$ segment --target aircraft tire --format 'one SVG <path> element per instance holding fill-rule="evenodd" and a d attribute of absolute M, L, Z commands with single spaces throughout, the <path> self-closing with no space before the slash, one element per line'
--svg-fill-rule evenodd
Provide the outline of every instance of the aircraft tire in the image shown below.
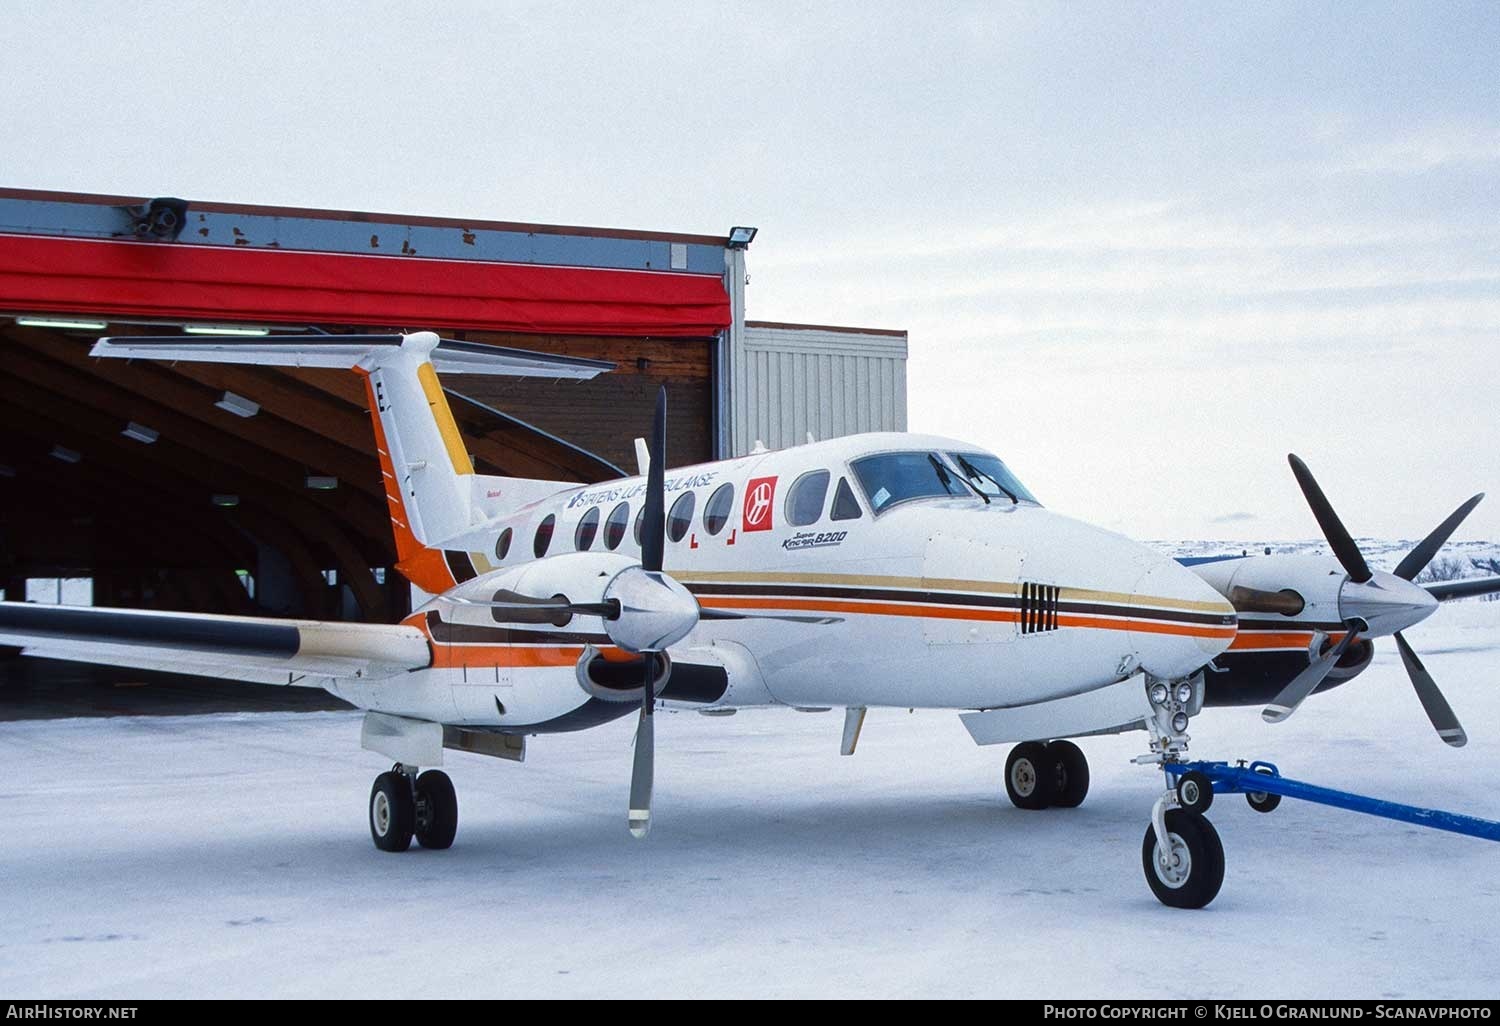
<path fill-rule="evenodd" d="M 379 850 L 391 852 L 404 852 L 410 847 L 414 830 L 414 802 L 411 785 L 403 774 L 393 771 L 388 771 L 377 776 L 371 790 L 369 809 L 369 820 L 372 839 Z"/>
<path fill-rule="evenodd" d="M 1074 808 L 1082 804 L 1088 792 L 1090 781 L 1088 765 L 1085 755 L 1077 745 L 1065 740 L 1058 740 L 1047 743 L 1047 751 L 1053 762 L 1056 784 L 1051 804 L 1056 807 Z"/>
<path fill-rule="evenodd" d="M 418 776 L 415 786 L 416 797 L 415 838 L 422 847 L 435 850 L 447 849 L 452 845 L 458 824 L 458 807 L 455 789 L 448 775 L 438 770 L 429 770 Z"/>
<path fill-rule="evenodd" d="M 1005 783 L 1008 796 L 1016 807 L 1029 810 L 1046 809 L 1052 804 L 1056 787 L 1056 775 L 1053 757 L 1049 755 L 1045 743 L 1032 741 L 1016 745 L 1008 756 L 1005 769 Z"/>
<path fill-rule="evenodd" d="M 1170 809 L 1165 814 L 1165 824 L 1173 849 L 1173 861 L 1167 866 L 1159 865 L 1156 855 L 1156 835 L 1154 825 L 1148 825 L 1142 844 L 1142 864 L 1147 883 L 1160 902 L 1174 908 L 1195 909 L 1207 906 L 1219 892 L 1224 877 L 1225 861 L 1222 843 L 1216 831 L 1206 818 L 1180 809 Z"/>

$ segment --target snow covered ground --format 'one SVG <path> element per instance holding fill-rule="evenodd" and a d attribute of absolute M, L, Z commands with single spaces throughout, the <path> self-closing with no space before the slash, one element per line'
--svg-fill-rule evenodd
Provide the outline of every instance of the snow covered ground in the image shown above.
<path fill-rule="evenodd" d="M 20 996 L 863 996 L 1500 996 L 1500 845 L 1290 801 L 1268 817 L 1225 795 L 1210 813 L 1227 847 L 1228 879 L 1216 903 L 1196 913 L 1159 906 L 1142 879 L 1139 847 L 1160 777 L 1128 763 L 1143 735 L 1085 741 L 1094 787 L 1081 809 L 1023 813 L 1006 801 L 1000 781 L 1005 749 L 973 747 L 954 714 L 872 711 L 856 757 L 840 758 L 838 714 L 748 713 L 727 720 L 675 714 L 659 721 L 656 828 L 643 844 L 624 828 L 632 723 L 626 720 L 590 733 L 534 740 L 526 765 L 450 755 L 461 804 L 459 839 L 452 851 L 385 855 L 372 848 L 365 823 L 365 795 L 385 761 L 359 749 L 357 713 L 266 713 L 1 723 L 0 992 Z M 1387 640 L 1367 673 L 1270 728 L 1254 709 L 1210 711 L 1194 723 L 1195 756 L 1271 758 L 1290 776 L 1392 798 L 1500 818 L 1500 603 L 1451 603 L 1409 634 L 1469 730 L 1470 746 L 1451 751 L 1434 737 Z"/>

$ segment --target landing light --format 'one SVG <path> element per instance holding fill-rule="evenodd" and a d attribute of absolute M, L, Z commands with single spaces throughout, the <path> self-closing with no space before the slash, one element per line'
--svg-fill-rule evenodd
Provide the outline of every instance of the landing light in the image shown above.
<path fill-rule="evenodd" d="M 1193 690 L 1192 685 L 1186 682 L 1180 682 L 1176 687 L 1175 692 L 1175 696 L 1178 703 L 1185 705 L 1189 703 L 1193 696 Z"/>
<path fill-rule="evenodd" d="M 1153 704 L 1158 705 L 1162 705 L 1167 702 L 1169 695 L 1167 686 L 1164 683 L 1158 682 L 1153 684 L 1150 690 L 1150 698 Z"/>
<path fill-rule="evenodd" d="M 1173 716 L 1172 725 L 1174 732 L 1181 734 L 1185 732 L 1189 724 L 1189 716 L 1184 712 L 1178 712 Z"/>

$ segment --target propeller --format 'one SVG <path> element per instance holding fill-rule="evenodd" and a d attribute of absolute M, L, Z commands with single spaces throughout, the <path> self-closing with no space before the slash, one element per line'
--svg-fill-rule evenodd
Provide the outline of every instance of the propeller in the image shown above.
<path fill-rule="evenodd" d="M 654 772 L 654 722 L 656 654 L 660 649 L 642 648 L 644 678 L 640 716 L 635 741 L 628 818 L 631 835 L 643 839 L 649 833 Z M 666 393 L 664 385 L 659 390 L 648 449 L 650 455 L 641 539 L 641 568 L 660 581 L 664 555 L 665 525 Z"/>
<path fill-rule="evenodd" d="M 1289 717 L 1318 686 L 1351 646 L 1357 635 L 1357 630 L 1351 625 L 1344 637 L 1334 646 L 1322 654 L 1292 680 L 1263 710 L 1262 717 L 1266 722 L 1277 723 Z"/>
<path fill-rule="evenodd" d="M 1392 574 L 1372 572 L 1363 555 L 1305 463 L 1293 453 L 1288 456 L 1292 471 L 1334 554 L 1350 578 L 1340 593 L 1339 606 L 1348 631 L 1336 647 L 1316 658 L 1311 665 L 1290 682 L 1263 711 L 1263 718 L 1272 723 L 1286 719 L 1327 675 L 1360 634 L 1393 634 L 1415 693 L 1442 741 L 1454 747 L 1463 747 L 1468 738 L 1434 680 L 1400 631 L 1428 616 L 1437 600 L 1412 582 L 1484 496 L 1482 492 L 1463 503 L 1402 559 Z"/>
<path fill-rule="evenodd" d="M 564 595 L 534 597 L 507 590 L 496 591 L 490 599 L 452 596 L 450 602 L 489 608 L 501 622 L 566 626 L 574 615 L 602 617 L 608 637 L 623 650 L 642 656 L 643 683 L 639 719 L 634 746 L 628 817 L 630 832 L 639 839 L 650 830 L 654 767 L 654 709 L 657 687 L 665 662 L 661 653 L 690 633 L 699 622 L 761 619 L 810 624 L 840 623 L 841 617 L 822 615 L 793 615 L 706 608 L 681 584 L 663 571 L 665 541 L 666 389 L 659 389 L 648 448 L 649 458 L 644 506 L 641 517 L 641 554 L 639 566 L 625 566 L 605 586 L 601 602 L 573 602 Z"/>

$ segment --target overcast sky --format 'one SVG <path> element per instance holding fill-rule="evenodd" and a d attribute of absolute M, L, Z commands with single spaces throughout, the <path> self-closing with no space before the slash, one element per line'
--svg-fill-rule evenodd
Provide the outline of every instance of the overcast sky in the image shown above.
<path fill-rule="evenodd" d="M 1048 505 L 1141 537 L 1306 538 L 1317 534 L 1284 461 L 1289 450 L 1307 459 L 1355 534 L 1419 538 L 1472 492 L 1492 491 L 1460 536 L 1500 538 L 1500 3 L 1285 4 L 713 3 L 319 3 L 0 3 L 5 53 L 0 81 L 0 185 L 713 233 L 746 223 L 762 229 L 749 254 L 751 318 L 909 328 L 910 427 L 968 438 L 997 450 Z"/>

